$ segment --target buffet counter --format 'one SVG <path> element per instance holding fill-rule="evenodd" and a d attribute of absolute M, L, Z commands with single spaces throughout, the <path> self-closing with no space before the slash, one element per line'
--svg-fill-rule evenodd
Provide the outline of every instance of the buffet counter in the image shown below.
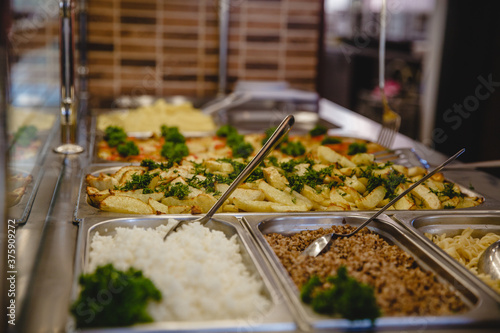
<path fill-rule="evenodd" d="M 17 283 L 17 327 L 23 332 L 57 332 L 70 331 L 74 329 L 69 318 L 69 307 L 74 297 L 75 265 L 78 265 L 77 250 L 82 244 L 77 244 L 79 227 L 74 218 L 75 207 L 78 201 L 80 185 L 84 170 L 93 160 L 93 151 L 90 146 L 93 141 L 90 132 L 90 119 L 79 124 L 79 143 L 85 147 L 84 153 L 77 155 L 59 155 L 51 151 L 59 142 L 59 135 L 54 135 L 48 153 L 42 164 L 43 176 L 29 216 L 26 223 L 18 226 L 16 244 L 18 256 Z M 339 127 L 330 130 L 329 134 L 335 135 L 359 137 L 375 142 L 381 125 L 326 100 L 321 100 L 319 106 L 319 117 Z M 486 173 L 475 170 L 453 170 L 444 172 L 446 177 L 464 186 L 473 186 L 474 190 L 487 198 L 488 213 L 500 214 L 500 180 Z M 398 133 L 393 148 L 402 148 L 411 147 L 432 165 L 437 165 L 445 160 L 445 156 Z M 480 206 L 471 213 L 484 212 Z M 483 329 L 488 332 L 489 328 L 478 328 L 473 330 Z M 421 215 L 429 214 L 428 210 Z"/>

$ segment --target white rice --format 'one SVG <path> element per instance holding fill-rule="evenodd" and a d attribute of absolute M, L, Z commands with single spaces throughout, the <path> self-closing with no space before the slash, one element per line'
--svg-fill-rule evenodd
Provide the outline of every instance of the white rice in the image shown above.
<path fill-rule="evenodd" d="M 144 275 L 152 280 L 163 296 L 161 303 L 150 302 L 148 309 L 155 321 L 192 321 L 245 318 L 269 308 L 270 303 L 267 297 L 262 294 L 263 286 L 260 277 L 251 275 L 243 263 L 240 249 L 235 237 L 229 239 L 221 232 L 208 229 L 195 222 L 182 226 L 179 230 L 168 237 L 167 241 L 163 241 L 164 235 L 170 228 L 174 220 L 170 219 L 168 225 L 161 225 L 155 229 L 131 228 L 116 228 L 116 236 L 100 236 L 97 232 L 91 241 L 89 268 L 88 272 L 92 272 L 99 266 L 112 263 L 117 270 L 126 270 L 130 267 L 142 270 Z"/>

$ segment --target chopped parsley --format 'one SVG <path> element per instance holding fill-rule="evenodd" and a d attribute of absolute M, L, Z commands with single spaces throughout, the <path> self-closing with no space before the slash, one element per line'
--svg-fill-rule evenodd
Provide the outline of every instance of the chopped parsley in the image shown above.
<path fill-rule="evenodd" d="M 296 191 L 300 193 L 304 186 L 305 185 L 311 186 L 312 188 L 316 188 L 317 186 L 325 183 L 325 178 L 330 175 L 334 167 L 333 165 L 322 169 L 318 171 L 315 170 L 311 167 L 316 163 L 309 158 L 301 158 L 279 163 L 279 167 L 283 170 L 284 175 L 287 179 L 290 187 L 292 191 Z M 296 173 L 295 167 L 301 164 L 309 164 L 309 165 L 304 174 L 300 176 Z"/>
<path fill-rule="evenodd" d="M 231 159 L 225 158 L 221 159 L 218 159 L 217 161 L 230 163 L 233 167 L 234 171 L 229 174 L 227 178 L 228 184 L 229 184 L 235 179 L 236 179 L 241 172 L 246 166 L 247 165 L 246 163 L 242 163 Z M 263 170 L 261 166 L 258 166 L 248 177 L 246 180 L 248 182 L 253 182 L 264 177 L 263 174 Z"/>
<path fill-rule="evenodd" d="M 219 181 L 224 179 L 218 179 L 218 176 L 222 177 L 222 176 L 209 173 L 208 173 L 204 175 L 205 179 L 201 180 L 197 175 L 185 180 L 191 186 L 198 189 L 202 189 L 203 188 L 208 193 L 215 193 L 216 191 L 215 186 Z M 222 181 L 219 182 L 223 183 Z"/>
<path fill-rule="evenodd" d="M 121 271 L 114 268 L 112 264 L 98 267 L 94 273 L 88 274 L 82 274 L 79 278 L 79 283 L 81 287 L 81 291 L 78 298 L 71 306 L 70 311 L 75 318 L 77 327 L 96 327 L 127 326 L 139 323 L 152 322 L 153 318 L 147 313 L 147 306 L 150 300 L 158 302 L 162 299 L 161 293 L 150 279 L 146 278 L 141 271 L 131 267 L 126 271 Z M 104 301 L 98 301 L 102 298 Z"/>
<path fill-rule="evenodd" d="M 189 194 L 190 192 L 189 186 L 185 184 L 180 183 L 176 183 L 168 188 L 165 192 L 165 197 L 172 197 L 170 196 L 176 197 L 181 200 L 185 199 Z"/>
<path fill-rule="evenodd" d="M 125 191 L 130 190 L 143 189 L 148 188 L 149 185 L 154 177 L 158 176 L 158 173 L 151 174 L 147 173 L 141 175 L 137 174 L 132 174 L 132 179 L 126 182 L 123 186 L 119 187 L 115 187 L 115 189 Z"/>
<path fill-rule="evenodd" d="M 143 194 L 147 194 L 154 193 L 154 190 L 149 188 L 144 188 L 142 192 Z"/>
<path fill-rule="evenodd" d="M 203 163 L 197 163 L 193 161 L 191 163 L 193 164 L 194 168 L 194 174 L 202 174 L 204 173 L 206 169 Z"/>
<path fill-rule="evenodd" d="M 222 158 L 215 161 L 229 163 L 233 166 L 233 172 L 232 172 L 226 176 L 219 174 L 215 174 L 208 172 L 202 164 L 195 164 L 195 175 L 185 181 L 194 188 L 203 189 L 208 193 L 213 193 L 217 195 L 216 184 L 231 184 L 238 176 L 247 164 L 228 158 Z M 246 179 L 247 182 L 252 182 L 264 178 L 262 166 L 258 166 Z M 204 179 L 196 176 L 201 175 Z"/>
<path fill-rule="evenodd" d="M 294 172 L 295 165 L 296 166 L 300 164 L 308 164 L 311 166 L 315 164 L 315 163 L 312 159 L 308 158 L 302 158 L 300 159 L 292 159 L 288 161 L 280 163 L 279 166 L 281 168 L 286 172 L 290 172 L 288 173 Z"/>
<path fill-rule="evenodd" d="M 127 135 L 123 129 L 123 128 L 116 126 L 108 126 L 105 130 L 105 134 L 104 139 L 108 144 L 111 147 L 115 147 L 119 145 L 120 144 L 125 142 L 127 138 Z"/>
<path fill-rule="evenodd" d="M 151 159 L 145 159 L 141 161 L 140 165 L 143 167 L 147 167 L 148 169 L 149 170 L 160 169 L 165 171 L 166 170 L 170 169 L 173 165 L 173 163 L 169 161 L 170 162 L 164 163 L 158 163 L 154 161 Z"/>
<path fill-rule="evenodd" d="M 315 189 L 319 185 L 324 184 L 325 177 L 331 174 L 333 166 L 331 166 L 317 171 L 316 171 L 310 167 L 308 167 L 304 175 L 300 176 L 296 174 L 290 173 L 285 174 L 285 176 L 289 182 L 289 185 L 291 189 L 300 193 L 306 184 L 307 185 Z"/>
<path fill-rule="evenodd" d="M 450 198 L 450 199 L 456 197 L 464 197 L 464 194 L 463 194 L 454 190 L 454 184 L 449 182 L 445 182 L 444 184 L 444 188 L 442 191 L 432 190 L 431 188 L 431 192 L 432 192 L 438 196 L 446 196 Z"/>
<path fill-rule="evenodd" d="M 407 183 L 409 181 L 406 176 L 394 170 L 392 170 L 385 178 L 381 176 L 366 173 L 363 175 L 368 177 L 368 183 L 366 189 L 370 192 L 379 186 L 384 186 L 387 191 L 385 197 L 386 198 L 392 199 L 396 197 L 396 190 L 399 185 Z"/>

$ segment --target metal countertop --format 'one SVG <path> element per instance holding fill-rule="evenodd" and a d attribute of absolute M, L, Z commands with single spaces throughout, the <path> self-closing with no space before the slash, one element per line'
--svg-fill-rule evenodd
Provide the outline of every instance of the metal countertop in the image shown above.
<path fill-rule="evenodd" d="M 73 214 L 78 194 L 82 171 L 91 162 L 88 131 L 89 125 L 83 122 L 79 127 L 79 143 L 87 149 L 81 155 L 63 156 L 52 152 L 52 148 L 59 144 L 59 135 L 55 136 L 43 165 L 45 173 L 34 202 L 29 218 L 25 224 L 18 227 L 16 243 L 17 253 L 17 307 L 16 332 L 62 332 L 66 331 L 73 276 L 78 226 L 72 223 Z M 379 124 L 326 100 L 320 100 L 320 117 L 340 127 L 332 130 L 332 134 L 355 136 L 375 141 L 380 128 Z M 500 201 L 500 179 L 479 171 L 446 171 L 446 176 L 463 185 L 473 184 L 475 191 Z M 394 147 L 414 147 L 419 154 L 430 162 L 437 164 L 445 160 L 445 156 L 398 133 Z"/>

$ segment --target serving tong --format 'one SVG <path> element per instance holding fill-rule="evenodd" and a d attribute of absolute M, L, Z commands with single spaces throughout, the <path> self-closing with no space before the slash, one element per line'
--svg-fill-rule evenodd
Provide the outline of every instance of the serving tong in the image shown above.
<path fill-rule="evenodd" d="M 182 224 L 189 223 L 198 222 L 204 226 L 213 216 L 226 200 L 234 191 L 257 167 L 264 159 L 281 141 L 288 133 L 292 127 L 295 121 L 293 115 L 288 115 L 280 124 L 272 135 L 256 155 L 241 172 L 228 188 L 205 215 L 197 219 L 191 220 L 185 220 L 179 221 L 168 231 L 164 237 L 164 241 L 173 232 L 175 232 Z"/>

